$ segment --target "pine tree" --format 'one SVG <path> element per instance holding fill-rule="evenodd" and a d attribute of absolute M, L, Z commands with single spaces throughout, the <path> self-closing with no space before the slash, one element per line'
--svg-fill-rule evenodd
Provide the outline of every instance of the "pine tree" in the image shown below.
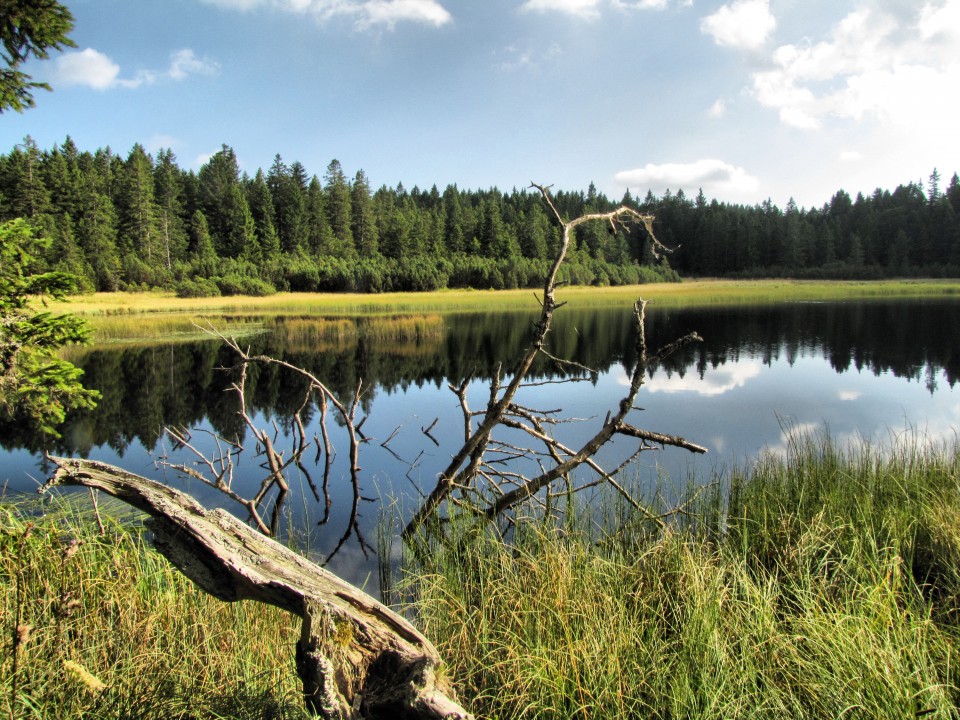
<path fill-rule="evenodd" d="M 247 187 L 247 199 L 256 230 L 256 234 L 265 260 L 276 260 L 280 254 L 281 248 L 280 239 L 274 225 L 274 206 L 272 196 L 262 169 L 258 171 L 254 179 Z"/>
<path fill-rule="evenodd" d="M 354 242 L 351 229 L 352 219 L 350 190 L 339 161 L 335 159 L 329 163 L 325 177 L 325 205 L 328 222 L 333 233 L 341 247 L 343 254 L 352 254 L 354 249 Z"/>
<path fill-rule="evenodd" d="M 206 217 L 202 211 L 197 209 L 191 218 L 190 233 L 190 247 L 189 251 L 193 256 L 194 265 L 202 276 L 210 277 L 215 274 L 218 257 L 215 250 Z"/>
<path fill-rule="evenodd" d="M 305 214 L 307 231 L 307 242 L 310 253 L 321 256 L 334 254 L 336 242 L 329 224 L 327 217 L 323 188 L 318 178 L 313 176 L 307 189 Z"/>
<path fill-rule="evenodd" d="M 86 324 L 75 316 L 54 316 L 48 312 L 36 312 L 31 304 L 32 298 L 47 296 L 59 299 L 77 288 L 75 278 L 61 272 L 34 273 L 33 268 L 49 240 L 38 237 L 24 219 L 16 219 L 0 226 L 0 414 L 6 419 L 26 424 L 47 435 L 58 436 L 57 429 L 70 409 L 93 408 L 100 393 L 84 389 L 80 382 L 81 370 L 58 357 L 57 353 L 64 345 L 85 341 L 88 335 Z"/>
<path fill-rule="evenodd" d="M 176 164 L 176 157 L 170 149 L 160 149 L 157 154 L 154 171 L 154 187 L 160 248 L 166 268 L 170 269 L 173 263 L 183 259 L 188 245 L 187 234 L 183 216 L 181 172 Z"/>
<path fill-rule="evenodd" d="M 128 156 L 118 180 L 116 209 L 118 214 L 118 249 L 122 256 L 132 252 L 150 265 L 158 264 L 164 261 L 157 230 L 157 211 L 154 194 L 153 161 L 141 145 L 135 144 Z"/>
<path fill-rule="evenodd" d="M 465 246 L 464 215 L 461 205 L 460 192 L 455 185 L 448 185 L 443 194 L 442 199 L 445 211 L 444 241 L 448 255 L 453 255 L 464 251 Z"/>
<path fill-rule="evenodd" d="M 351 188 L 351 231 L 355 246 L 360 256 L 370 258 L 378 255 L 378 235 L 369 183 L 363 170 L 361 168 L 357 172 Z"/>
<path fill-rule="evenodd" d="M 304 248 L 307 243 L 309 232 L 306 208 L 306 199 L 307 185 L 306 174 L 302 164 L 296 162 L 288 168 L 283 162 L 281 156 L 277 154 L 266 178 L 266 183 L 271 195 L 273 204 L 273 219 L 281 248 L 285 253 L 292 254 Z"/>
<path fill-rule="evenodd" d="M 17 145 L 6 159 L 0 177 L 0 186 L 4 199 L 3 216 L 7 218 L 36 218 L 50 209 L 50 197 L 44 182 L 42 167 L 42 155 L 35 142 L 31 137 L 27 136 L 21 144 Z"/>
<path fill-rule="evenodd" d="M 935 204 L 941 196 L 939 185 L 941 177 L 937 169 L 934 168 L 928 180 L 928 201 L 930 205 Z"/>
<path fill-rule="evenodd" d="M 2 11 L 0 26 L 0 59 L 3 65 L 0 69 L 0 113 L 8 109 L 20 112 L 35 105 L 33 94 L 34 89 L 51 89 L 48 83 L 33 81 L 31 76 L 21 71 L 22 64 L 32 58 L 47 59 L 51 50 L 61 50 L 67 47 L 75 47 L 75 43 L 66 35 L 73 29 L 74 20 L 69 10 L 62 4 L 53 0 L 18 0 L 0 4 Z"/>
<path fill-rule="evenodd" d="M 87 188 L 84 193 L 79 220 L 76 231 L 77 240 L 92 271 L 90 279 L 98 291 L 114 291 L 119 289 L 121 264 L 116 242 L 116 212 L 110 197 L 103 193 Z"/>
<path fill-rule="evenodd" d="M 201 169 L 198 175 L 198 205 L 206 217 L 213 242 L 218 254 L 223 257 L 236 257 L 243 248 L 243 213 L 237 202 L 239 192 L 239 169 L 234 151 L 224 144 Z M 236 226 L 237 221 L 241 223 L 241 228 Z"/>

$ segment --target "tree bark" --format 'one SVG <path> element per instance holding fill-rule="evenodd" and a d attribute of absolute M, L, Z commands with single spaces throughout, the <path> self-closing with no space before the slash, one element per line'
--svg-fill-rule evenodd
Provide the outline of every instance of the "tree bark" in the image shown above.
<path fill-rule="evenodd" d="M 302 633 L 296 648 L 296 666 L 303 685 L 306 704 L 323 719 L 340 720 L 359 718 L 465 719 L 471 716 L 460 706 L 449 683 L 436 673 L 441 660 L 434 646 L 411 623 L 371 597 L 220 509 L 208 511 L 192 498 L 175 489 L 100 462 L 53 457 L 57 470 L 40 492 L 56 485 L 78 485 L 102 490 L 149 514 L 154 545 L 171 563 L 206 592 L 228 603 L 246 598 L 279 607 L 302 618 Z"/>

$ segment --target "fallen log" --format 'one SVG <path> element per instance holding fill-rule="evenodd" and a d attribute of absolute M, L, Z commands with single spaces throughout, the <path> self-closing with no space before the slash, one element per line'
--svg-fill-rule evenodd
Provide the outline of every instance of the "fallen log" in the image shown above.
<path fill-rule="evenodd" d="M 302 619 L 301 637 L 296 646 L 296 666 L 308 707 L 321 718 L 332 720 L 383 718 L 465 719 L 471 717 L 458 702 L 448 681 L 436 673 L 441 661 L 436 648 L 412 624 L 370 596 L 221 510 L 207 510 L 185 493 L 107 464 L 88 460 L 51 457 L 58 468 L 39 492 L 58 485 L 76 485 L 102 490 L 148 514 L 154 545 L 173 565 L 205 591 L 224 601 L 253 600 L 283 608 Z"/>

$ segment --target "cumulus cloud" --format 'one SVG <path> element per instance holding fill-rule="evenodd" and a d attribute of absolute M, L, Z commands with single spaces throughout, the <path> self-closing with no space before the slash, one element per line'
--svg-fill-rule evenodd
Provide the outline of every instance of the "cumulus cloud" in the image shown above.
<path fill-rule="evenodd" d="M 929 123 L 957 117 L 960 107 L 957 95 L 944 89 L 960 85 L 960 0 L 943 0 L 926 4 L 906 19 L 879 3 L 864 5 L 846 15 L 830 32 L 827 38 L 816 43 L 790 44 L 777 47 L 768 69 L 752 74 L 753 96 L 764 106 L 776 110 L 783 124 L 810 130 L 820 128 L 828 116 L 856 121 L 869 118 L 906 128 L 921 123 L 930 131 Z"/>
<path fill-rule="evenodd" d="M 132 88 L 154 84 L 162 80 L 182 81 L 191 75 L 217 75 L 220 67 L 210 60 L 197 57 L 191 49 L 179 50 L 171 54 L 170 63 L 167 69 L 162 71 L 142 70 L 129 78 L 120 77 L 121 67 L 102 52 L 89 48 L 83 50 L 65 53 L 56 59 L 54 69 L 57 84 L 65 86 L 75 85 L 88 87 L 98 90 L 107 90 L 115 87 Z"/>
<path fill-rule="evenodd" d="M 85 85 L 98 90 L 104 90 L 117 84 L 120 67 L 104 54 L 90 48 L 75 52 L 68 52 L 61 55 L 55 60 L 56 75 L 58 83 L 65 86 L 74 85 Z"/>
<path fill-rule="evenodd" d="M 410 21 L 439 26 L 448 23 L 452 18 L 449 12 L 438 3 L 433 0 L 371 0 L 362 4 L 361 24 L 394 26 L 397 22 Z"/>
<path fill-rule="evenodd" d="M 744 168 L 731 165 L 718 159 L 702 159 L 691 163 L 648 164 L 642 168 L 622 171 L 615 175 L 615 181 L 621 186 L 641 191 L 650 190 L 657 194 L 668 189 L 675 191 L 682 189 L 687 195 L 696 195 L 701 188 L 707 196 L 733 200 L 753 194 L 759 186 L 758 179 L 750 175 Z"/>
<path fill-rule="evenodd" d="M 723 5 L 714 13 L 705 17 L 701 22 L 701 32 L 711 35 L 718 45 L 735 48 L 753 50 L 762 47 L 776 27 L 776 20 L 769 8 L 769 0 L 735 0 L 728 5 Z"/>
<path fill-rule="evenodd" d="M 248 11 L 261 6 L 282 11 L 311 15 L 322 22 L 337 17 L 352 17 L 361 30 L 379 25 L 391 28 L 402 22 L 415 22 L 439 27 L 452 21 L 452 16 L 438 0 L 201 0 L 207 4 L 238 11 Z"/>

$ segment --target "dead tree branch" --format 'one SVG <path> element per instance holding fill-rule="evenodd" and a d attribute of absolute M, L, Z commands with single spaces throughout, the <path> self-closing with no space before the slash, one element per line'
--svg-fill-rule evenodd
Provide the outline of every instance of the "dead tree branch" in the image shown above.
<path fill-rule="evenodd" d="M 491 383 L 487 407 L 475 430 L 466 399 L 466 383 L 455 389 L 463 411 L 467 439 L 439 476 L 434 488 L 422 503 L 403 531 L 403 536 L 408 539 L 433 516 L 447 499 L 455 499 L 458 504 L 474 505 L 473 510 L 492 519 L 523 501 L 531 498 L 554 481 L 585 465 L 606 478 L 610 477 L 593 459 L 597 452 L 616 435 L 633 436 L 641 441 L 641 448 L 670 445 L 705 453 L 703 448 L 678 437 L 639 430 L 626 422 L 648 367 L 688 344 L 701 339 L 694 333 L 665 346 L 648 358 L 644 330 L 645 301 L 639 300 L 635 307 L 638 329 L 638 361 L 631 378 L 630 389 L 616 411 L 609 414 L 599 431 L 576 451 L 559 444 L 544 431 L 544 424 L 528 412 L 520 412 L 514 400 L 536 358 L 542 353 L 559 365 L 590 373 L 590 368 L 554 357 L 544 349 L 555 311 L 563 305 L 556 300 L 559 271 L 571 247 L 575 229 L 586 222 L 607 221 L 614 230 L 627 224 L 641 225 L 650 237 L 655 257 L 670 251 L 658 241 L 653 230 L 654 217 L 624 206 L 608 213 L 590 213 L 565 222 L 546 187 L 532 182 L 531 186 L 539 192 L 562 228 L 562 236 L 557 254 L 545 279 L 539 319 L 527 348 L 514 367 L 509 382 L 502 388 L 499 372 Z M 480 472 L 491 468 L 484 457 L 487 452 L 503 445 L 491 439 L 494 431 L 502 427 L 519 429 L 545 445 L 545 451 L 525 450 L 532 457 L 544 454 L 553 460 L 553 465 L 532 479 L 514 473 Z M 481 497 L 491 492 L 495 497 L 483 507 Z M 478 480 L 487 479 L 486 487 L 479 487 Z"/>
<path fill-rule="evenodd" d="M 331 408 L 347 431 L 350 475 L 354 496 L 346 531 L 324 562 L 329 562 L 351 536 L 355 534 L 365 555 L 371 548 L 361 534 L 358 520 L 361 497 L 359 451 L 363 439 L 356 416 L 363 394 L 362 381 L 357 387 L 349 403 L 342 403 L 325 384 L 308 371 L 293 364 L 264 355 L 253 355 L 239 346 L 236 340 L 223 335 L 212 328 L 203 328 L 217 337 L 237 355 L 239 366 L 239 378 L 229 388 L 237 396 L 238 414 L 256 442 L 256 454 L 264 459 L 262 466 L 266 474 L 253 497 L 245 497 L 232 488 L 236 457 L 243 449 L 239 444 L 214 435 L 215 449 L 207 454 L 191 442 L 190 431 L 168 427 L 164 429 L 176 448 L 188 450 L 196 458 L 193 466 L 161 460 L 163 465 L 188 477 L 199 480 L 223 493 L 247 509 L 250 521 L 264 534 L 275 535 L 279 527 L 280 513 L 290 488 L 285 474 L 293 466 L 305 473 L 315 498 L 321 495 L 303 464 L 304 455 L 315 442 L 308 437 L 302 414 L 314 403 L 319 407 L 320 437 L 315 437 L 317 462 L 324 455 L 322 490 L 325 506 L 321 525 L 329 521 L 331 504 L 329 488 L 332 458 L 335 452 L 329 434 L 327 424 Z M 246 406 L 246 385 L 249 366 L 258 365 L 276 365 L 308 382 L 298 410 L 293 415 L 292 436 L 289 458 L 275 446 L 279 431 L 274 421 L 272 434 L 267 428 L 258 426 Z M 264 516 L 264 503 L 272 493 L 276 493 L 269 521 Z"/>
<path fill-rule="evenodd" d="M 296 646 L 296 667 L 309 708 L 321 718 L 332 720 L 396 717 L 436 720 L 470 717 L 457 701 L 448 681 L 437 670 L 441 662 L 435 647 L 413 625 L 376 600 L 221 510 L 209 511 L 180 491 L 103 463 L 79 459 L 51 458 L 58 468 L 40 492 L 57 485 L 76 485 L 104 491 L 149 514 L 154 546 L 176 567 L 207 593 L 227 602 L 248 599 L 279 607 L 302 619 L 301 637 Z"/>

